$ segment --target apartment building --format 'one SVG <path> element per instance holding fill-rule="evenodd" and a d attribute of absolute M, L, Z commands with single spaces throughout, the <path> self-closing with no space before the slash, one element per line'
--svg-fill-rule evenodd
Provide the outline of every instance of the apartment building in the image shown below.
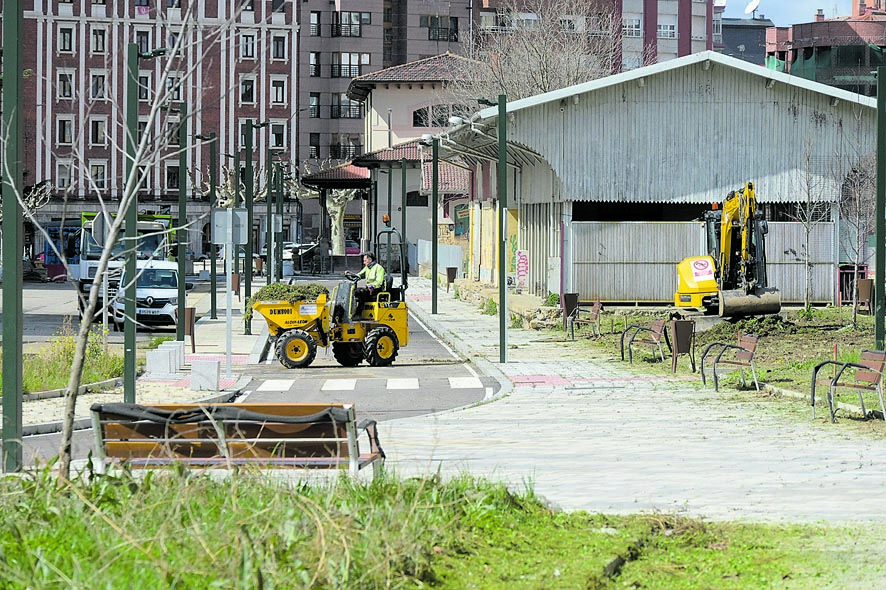
<path fill-rule="evenodd" d="M 873 73 L 877 67 L 886 65 L 886 3 L 881 0 L 862 0 L 853 5 L 853 15 L 827 19 L 819 8 L 812 21 L 787 27 L 774 27 L 767 29 L 766 50 L 766 67 L 846 90 L 868 96 L 876 96 L 876 79 Z"/>

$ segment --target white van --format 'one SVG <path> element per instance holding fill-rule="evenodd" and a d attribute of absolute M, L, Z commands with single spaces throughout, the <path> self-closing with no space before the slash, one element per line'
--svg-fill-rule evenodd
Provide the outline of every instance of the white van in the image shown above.
<path fill-rule="evenodd" d="M 175 326 L 177 322 L 178 290 L 179 285 L 178 262 L 156 261 L 137 262 L 136 303 L 136 321 L 138 326 Z M 122 324 L 125 316 L 125 306 L 124 295 L 122 291 L 113 301 L 111 308 L 114 324 Z M 125 288 L 127 280 L 124 268 L 119 285 L 121 289 Z M 186 283 L 186 288 L 193 286 Z"/>

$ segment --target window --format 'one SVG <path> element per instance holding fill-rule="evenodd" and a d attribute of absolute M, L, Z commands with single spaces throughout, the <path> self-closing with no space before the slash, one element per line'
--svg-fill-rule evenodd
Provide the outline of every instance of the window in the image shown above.
<path fill-rule="evenodd" d="M 94 189 L 102 190 L 106 188 L 106 164 L 102 162 L 90 162 L 90 181 Z"/>
<path fill-rule="evenodd" d="M 144 191 L 150 190 L 150 170 L 145 166 L 139 166 L 138 176 L 141 180 L 139 184 L 139 190 Z"/>
<path fill-rule="evenodd" d="M 428 29 L 428 40 L 445 41 L 458 42 L 458 18 L 456 17 L 429 15 L 421 15 L 419 18 L 420 27 Z"/>
<path fill-rule="evenodd" d="M 147 127 L 147 121 L 141 119 L 138 121 L 137 134 L 137 140 L 139 140 L 146 135 L 148 130 Z"/>
<path fill-rule="evenodd" d="M 243 11 L 254 11 L 254 0 L 243 0 L 242 4 L 241 6 Z"/>
<path fill-rule="evenodd" d="M 166 137 L 168 146 L 180 146 L 180 135 L 179 133 L 180 129 L 179 122 L 176 120 L 166 120 Z"/>
<path fill-rule="evenodd" d="M 92 29 L 92 52 L 100 54 L 105 53 L 106 41 L 106 31 L 103 29 Z"/>
<path fill-rule="evenodd" d="M 625 18 L 623 21 L 623 37 L 638 38 L 642 36 L 641 20 L 638 18 Z"/>
<path fill-rule="evenodd" d="M 138 49 L 140 53 L 147 53 L 149 45 L 149 33 L 146 31 L 136 31 L 136 44 L 138 45 Z"/>
<path fill-rule="evenodd" d="M 362 66 L 369 66 L 369 53 L 337 53 L 333 54 L 332 77 L 337 77 L 352 78 L 360 75 L 362 70 Z"/>
<path fill-rule="evenodd" d="M 181 4 L 180 0 L 167 0 L 167 7 L 170 8 L 180 8 Z"/>
<path fill-rule="evenodd" d="M 406 203 L 407 207 L 428 207 L 429 198 L 427 194 L 421 194 L 418 192 L 415 191 L 411 192 L 407 192 L 406 199 Z"/>
<path fill-rule="evenodd" d="M 149 100 L 150 92 L 150 75 L 139 75 L 138 80 L 138 100 L 143 101 Z"/>
<path fill-rule="evenodd" d="M 255 102 L 255 80 L 251 78 L 242 78 L 240 86 L 240 102 L 242 103 L 251 104 Z"/>
<path fill-rule="evenodd" d="M 63 190 L 70 188 L 71 184 L 71 163 L 67 161 L 58 161 L 56 164 L 56 175 L 54 184 L 58 189 Z"/>
<path fill-rule="evenodd" d="M 59 145 L 71 145 L 73 141 L 73 120 L 69 117 L 60 117 L 57 121 L 57 135 L 56 140 Z"/>
<path fill-rule="evenodd" d="M 432 117 L 432 121 L 431 125 L 434 127 L 444 128 L 448 126 L 448 121 L 450 114 L 448 105 L 442 104 L 444 105 L 434 105 L 431 107 Z"/>
<path fill-rule="evenodd" d="M 69 70 L 60 70 L 57 75 L 57 98 L 73 98 L 74 76 L 74 72 Z"/>
<path fill-rule="evenodd" d="M 255 43 L 256 39 L 254 34 L 244 34 L 241 38 L 241 58 L 251 59 L 255 59 Z"/>
<path fill-rule="evenodd" d="M 167 41 L 167 45 L 166 45 L 170 50 L 175 47 L 178 42 L 178 34 L 176 33 L 169 33 L 169 35 Z"/>
<path fill-rule="evenodd" d="M 309 63 L 310 77 L 320 77 L 320 52 L 311 52 L 309 58 L 310 62 Z"/>
<path fill-rule="evenodd" d="M 179 78 L 170 76 L 167 80 L 167 91 L 169 95 L 170 100 L 177 101 L 181 101 L 181 83 Z"/>
<path fill-rule="evenodd" d="M 90 119 L 90 145 L 97 146 L 102 146 L 106 144 L 106 129 L 107 121 L 103 118 L 96 118 L 94 119 Z"/>
<path fill-rule="evenodd" d="M 287 55 L 286 49 L 287 45 L 285 36 L 274 36 L 272 42 L 272 59 L 286 59 Z"/>
<path fill-rule="evenodd" d="M 360 154 L 360 146 L 353 143 L 347 143 L 345 144 L 334 144 L 330 145 L 330 158 L 337 159 L 351 159 Z"/>
<path fill-rule="evenodd" d="M 332 94 L 331 118 L 359 118 L 362 116 L 361 105 L 358 101 L 353 101 L 348 98 L 346 94 Z"/>
<path fill-rule="evenodd" d="M 60 52 L 73 52 L 73 28 L 59 28 L 59 34 L 58 47 Z"/>
<path fill-rule="evenodd" d="M 148 7 L 149 5 L 149 0 L 135 0 L 134 5 L 137 7 Z M 140 11 L 139 10 L 139 14 L 144 14 L 144 12 Z"/>
<path fill-rule="evenodd" d="M 169 165 L 169 163 L 166 167 L 166 189 L 180 189 L 180 182 L 179 165 Z"/>
<path fill-rule="evenodd" d="M 310 36 L 321 36 L 320 19 L 320 12 L 315 11 L 310 13 Z"/>
<path fill-rule="evenodd" d="M 362 25 L 369 25 L 371 21 L 371 14 L 367 12 L 333 12 L 332 37 L 358 37 L 362 36 Z"/>
<path fill-rule="evenodd" d="M 271 82 L 271 102 L 275 104 L 286 104 L 286 79 L 273 79 Z"/>
<path fill-rule="evenodd" d="M 273 148 L 281 148 L 285 147 L 285 142 L 286 128 L 285 124 L 279 123 L 281 124 L 271 124 L 271 142 Z"/>
<path fill-rule="evenodd" d="M 420 127 L 429 127 L 430 125 L 429 107 L 423 107 L 414 111 L 413 112 L 413 127 L 419 128 Z"/>
<path fill-rule="evenodd" d="M 320 93 L 310 93 L 309 102 L 309 118 L 320 118 Z"/>
<path fill-rule="evenodd" d="M 319 158 L 320 150 L 320 133 L 309 133 L 309 158 Z"/>
<path fill-rule="evenodd" d="M 106 95 L 106 75 L 102 73 L 91 74 L 90 91 L 90 97 L 93 99 L 104 99 Z"/>
<path fill-rule="evenodd" d="M 677 39 L 676 25 L 672 24 L 659 24 L 657 27 L 657 34 L 658 38 L 673 39 Z"/>
<path fill-rule="evenodd" d="M 275 12 L 284 12 L 285 0 L 272 0 L 272 11 Z"/>

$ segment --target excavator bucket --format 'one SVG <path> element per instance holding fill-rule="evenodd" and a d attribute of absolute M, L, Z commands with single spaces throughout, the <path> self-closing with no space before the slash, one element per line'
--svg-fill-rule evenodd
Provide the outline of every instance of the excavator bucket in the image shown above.
<path fill-rule="evenodd" d="M 761 288 L 752 293 L 748 293 L 741 289 L 719 291 L 719 317 L 750 315 L 762 315 L 779 313 L 781 306 L 780 290 L 774 288 Z"/>

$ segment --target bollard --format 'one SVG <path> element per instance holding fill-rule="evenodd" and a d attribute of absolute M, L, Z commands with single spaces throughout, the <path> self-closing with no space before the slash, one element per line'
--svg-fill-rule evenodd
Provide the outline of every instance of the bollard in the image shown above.
<path fill-rule="evenodd" d="M 231 276 L 231 289 L 233 293 L 237 295 L 238 301 L 240 301 L 240 274 L 234 272 Z"/>
<path fill-rule="evenodd" d="M 456 267 L 446 267 L 447 281 L 447 294 L 449 291 L 450 285 L 453 284 L 457 276 L 458 268 Z"/>
<path fill-rule="evenodd" d="M 192 354 L 195 353 L 195 333 L 196 311 L 196 307 L 185 307 L 185 319 L 184 332 L 185 336 L 190 336 L 191 342 Z"/>

